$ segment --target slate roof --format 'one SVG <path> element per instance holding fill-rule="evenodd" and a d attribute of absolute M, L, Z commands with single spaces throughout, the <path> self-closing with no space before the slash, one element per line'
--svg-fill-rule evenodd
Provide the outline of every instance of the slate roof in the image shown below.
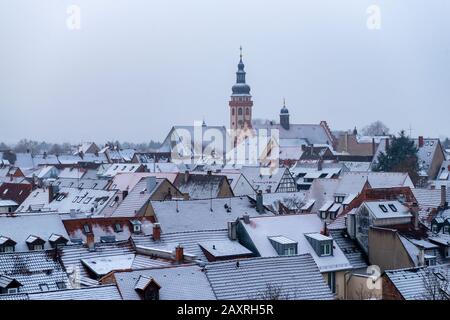
<path fill-rule="evenodd" d="M 219 300 L 238 300 L 261 299 L 270 300 L 263 294 L 271 287 L 280 291 L 281 299 L 298 300 L 327 300 L 334 299 L 334 296 L 325 282 L 316 265 L 313 258 L 308 254 L 301 254 L 303 255 L 278 257 L 256 258 L 212 263 L 205 266 L 206 274 L 216 296 Z"/>
<path fill-rule="evenodd" d="M 114 272 L 117 286 L 124 300 L 139 300 L 141 299 L 135 288 L 137 283 L 141 276 L 154 279 L 161 287 L 159 294 L 160 300 L 214 300 L 216 299 L 210 284 L 207 279 L 201 267 L 193 265 L 182 266 L 167 268 L 163 268 L 133 271 L 129 272 Z"/>
<path fill-rule="evenodd" d="M 448 279 L 449 277 L 449 265 L 442 265 L 434 267 L 418 267 L 406 269 L 390 270 L 386 270 L 385 274 L 397 289 L 405 300 L 430 300 L 429 291 L 426 284 L 439 279 L 435 274 L 440 273 Z M 447 294 L 450 294 L 450 289 L 447 284 Z"/>
<path fill-rule="evenodd" d="M 261 215 L 256 210 L 247 197 L 236 197 L 232 198 L 220 198 L 209 200 L 168 201 L 150 201 L 155 213 L 156 220 L 161 224 L 162 233 L 172 233 L 189 231 L 210 230 L 214 230 L 226 228 L 229 221 L 234 221 L 246 214 L 252 217 Z M 231 210 L 229 213 L 225 207 L 231 206 Z M 274 215 L 266 212 L 262 215 Z"/>
<path fill-rule="evenodd" d="M 209 175 L 189 173 L 187 181 L 185 181 L 185 173 L 179 173 L 173 184 L 178 188 L 180 192 L 189 194 L 190 199 L 204 199 L 217 198 L 221 190 L 222 185 L 227 183 L 227 180 L 226 176 L 218 175 Z"/>

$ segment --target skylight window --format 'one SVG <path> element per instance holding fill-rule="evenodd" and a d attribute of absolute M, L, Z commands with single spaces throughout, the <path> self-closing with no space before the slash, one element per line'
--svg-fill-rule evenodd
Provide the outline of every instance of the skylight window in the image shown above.
<path fill-rule="evenodd" d="M 86 204 L 87 204 L 94 198 L 92 197 L 88 197 L 87 199 L 86 197 L 86 201 L 85 199 L 83 203 Z"/>
<path fill-rule="evenodd" d="M 3 193 L 3 195 L 6 195 L 8 191 L 8 189 L 5 189 Z"/>
<path fill-rule="evenodd" d="M 379 205 L 380 209 L 385 213 L 389 212 L 388 211 L 388 210 L 385 205 Z"/>
<path fill-rule="evenodd" d="M 56 282 L 56 285 L 58 289 L 63 290 L 61 289 L 66 289 L 67 287 L 65 282 Z"/>
<path fill-rule="evenodd" d="M 50 291 L 49 290 L 49 288 L 47 284 L 39 284 L 39 287 L 42 292 Z"/>
<path fill-rule="evenodd" d="M 118 223 L 117 222 L 114 226 L 115 233 L 116 232 L 121 232 L 122 230 L 122 226 Z"/>
<path fill-rule="evenodd" d="M 79 196 L 77 196 L 73 199 L 72 203 L 75 203 L 79 198 Z"/>
<path fill-rule="evenodd" d="M 389 208 L 394 212 L 397 212 L 398 211 L 395 205 L 391 204 L 389 204 Z"/>
<path fill-rule="evenodd" d="M 90 226 L 88 224 L 84 224 L 86 225 L 83 225 L 83 229 L 84 233 L 90 233 L 91 231 Z"/>

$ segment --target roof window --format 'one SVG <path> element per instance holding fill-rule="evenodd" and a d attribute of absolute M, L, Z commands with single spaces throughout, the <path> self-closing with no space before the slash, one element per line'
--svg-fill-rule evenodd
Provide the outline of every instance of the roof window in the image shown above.
<path fill-rule="evenodd" d="M 385 205 L 379 205 L 380 209 L 385 213 L 389 212 L 388 211 L 388 210 Z"/>

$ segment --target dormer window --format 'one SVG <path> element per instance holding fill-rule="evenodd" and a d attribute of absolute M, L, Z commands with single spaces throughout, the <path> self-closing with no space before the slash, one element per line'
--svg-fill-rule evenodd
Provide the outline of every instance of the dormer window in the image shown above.
<path fill-rule="evenodd" d="M 56 234 L 52 234 L 49 238 L 48 240 L 52 248 L 54 248 L 60 246 L 66 245 L 68 241 L 69 240 L 60 235 Z"/>
<path fill-rule="evenodd" d="M 320 233 L 310 233 L 304 235 L 318 256 L 320 257 L 333 255 L 333 239 Z"/>
<path fill-rule="evenodd" d="M 443 233 L 445 234 L 449 234 L 450 233 L 449 230 L 449 226 L 447 225 L 446 224 L 443 228 Z"/>
<path fill-rule="evenodd" d="M 43 250 L 44 248 L 45 240 L 39 237 L 34 235 L 30 235 L 26 240 L 27 245 L 29 249 L 29 250 L 36 251 Z"/>
<path fill-rule="evenodd" d="M 15 279 L 5 275 L 0 275 L 0 294 L 15 294 L 19 292 L 19 288 L 23 285 L 20 282 Z"/>
<path fill-rule="evenodd" d="M 130 222 L 132 226 L 133 233 L 141 233 L 141 227 L 142 223 L 138 220 L 131 220 Z"/>
<path fill-rule="evenodd" d="M 9 238 L 8 237 L 0 236 L 0 253 L 11 253 L 15 251 L 15 248 L 16 242 Z"/>
<path fill-rule="evenodd" d="M 434 233 L 438 233 L 439 228 L 437 224 L 432 224 L 432 232 Z"/>
<path fill-rule="evenodd" d="M 298 243 L 295 241 L 283 236 L 272 236 L 267 238 L 269 239 L 269 240 L 275 250 L 278 254 L 279 255 L 283 256 L 296 255 L 298 251 Z"/>

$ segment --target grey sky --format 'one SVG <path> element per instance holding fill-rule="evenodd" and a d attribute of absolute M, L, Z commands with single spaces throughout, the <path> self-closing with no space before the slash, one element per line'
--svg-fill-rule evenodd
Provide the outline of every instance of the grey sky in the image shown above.
<path fill-rule="evenodd" d="M 163 138 L 173 124 L 190 124 L 205 117 L 207 124 L 228 125 L 228 100 L 234 80 L 240 45 L 244 47 L 247 81 L 251 86 L 254 99 L 254 117 L 277 119 L 282 99 L 286 98 L 292 121 L 299 123 L 316 123 L 326 119 L 333 130 L 363 126 L 379 118 L 395 131 L 413 126 L 413 135 L 437 136 L 450 135 L 449 117 L 450 85 L 449 0 L 443 0 L 294 0 L 265 1 L 261 0 L 164 0 L 157 1 L 119 0 L 18 0 L 12 1 L 0 0 L 0 141 L 13 142 L 21 138 L 30 138 L 55 142 L 118 139 L 138 142 Z M 81 31 L 70 31 L 66 26 L 66 7 L 76 3 L 81 9 Z M 369 30 L 366 25 L 368 7 L 374 3 L 381 8 L 381 30 Z"/>

